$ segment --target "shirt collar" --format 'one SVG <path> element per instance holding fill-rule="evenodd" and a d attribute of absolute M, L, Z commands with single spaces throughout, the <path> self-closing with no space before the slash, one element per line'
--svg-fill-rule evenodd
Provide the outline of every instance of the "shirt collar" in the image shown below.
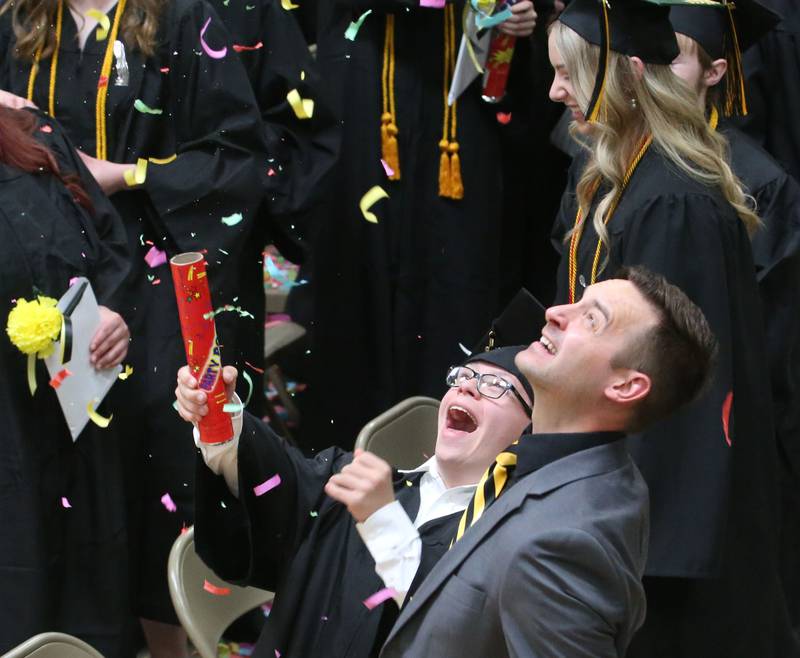
<path fill-rule="evenodd" d="M 611 431 L 605 432 L 570 433 L 552 434 L 527 434 L 520 437 L 517 453 L 517 465 L 512 480 L 516 481 L 552 462 L 578 452 L 623 439 L 625 435 L 621 432 Z"/>
<path fill-rule="evenodd" d="M 398 472 L 402 475 L 421 474 L 430 478 L 442 490 L 448 490 L 442 478 L 438 468 L 438 464 L 435 455 L 421 465 L 413 469 L 406 470 L 398 469 Z M 467 490 L 474 491 L 478 482 L 474 483 L 450 488 L 449 491 L 454 491 Z"/>

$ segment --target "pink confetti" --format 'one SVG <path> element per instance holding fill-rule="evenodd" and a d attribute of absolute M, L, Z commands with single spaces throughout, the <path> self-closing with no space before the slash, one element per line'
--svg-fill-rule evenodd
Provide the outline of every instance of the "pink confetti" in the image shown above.
<path fill-rule="evenodd" d="M 260 41 L 253 46 L 249 46 L 234 44 L 233 48 L 236 52 L 251 51 L 257 50 L 263 47 L 263 43 Z"/>
<path fill-rule="evenodd" d="M 62 507 L 67 508 L 67 509 L 72 507 L 67 498 L 68 497 L 63 496 L 62 495 L 61 500 Z"/>
<path fill-rule="evenodd" d="M 158 285 L 162 282 L 161 281 L 160 279 L 155 279 L 152 283 L 153 286 Z"/>
<path fill-rule="evenodd" d="M 145 256 L 144 259 L 151 268 L 153 268 L 165 264 L 167 260 L 165 252 L 154 246 L 152 246 Z"/>
<path fill-rule="evenodd" d="M 220 596 L 225 596 L 230 595 L 231 591 L 230 588 L 217 586 L 211 583 L 206 579 L 204 582 L 203 589 L 208 592 L 215 595 Z"/>
<path fill-rule="evenodd" d="M 280 485 L 281 481 L 280 475 L 276 474 L 257 486 L 253 490 L 255 495 L 260 496 Z"/>
<path fill-rule="evenodd" d="M 211 22 L 211 17 L 209 17 L 200 32 L 200 42 L 203 49 L 208 56 L 215 59 L 221 59 L 225 57 L 227 53 L 227 46 L 217 50 L 210 48 L 205 41 L 204 36 Z"/>
<path fill-rule="evenodd" d="M 267 175 L 270 177 L 277 175 L 274 169 L 275 168 L 270 167 L 267 172 Z"/>
<path fill-rule="evenodd" d="M 280 658 L 281 656 L 280 652 L 276 649 L 275 651 L 274 649 L 275 656 L 276 658 Z"/>
<path fill-rule="evenodd" d="M 40 127 L 40 131 L 46 133 L 53 133 L 53 128 L 49 125 L 45 124 Z"/>
<path fill-rule="evenodd" d="M 169 493 L 165 493 L 160 499 L 163 506 L 170 512 L 177 512 L 177 507 L 171 497 Z"/>
<path fill-rule="evenodd" d="M 169 73 L 170 69 L 169 67 L 164 67 L 160 68 L 160 70 L 161 73 L 165 74 Z"/>
<path fill-rule="evenodd" d="M 376 592 L 363 601 L 363 603 L 367 608 L 371 610 L 398 594 L 394 588 L 387 587 Z"/>
<path fill-rule="evenodd" d="M 381 159 L 380 161 L 384 169 L 387 176 L 387 177 L 391 177 L 393 176 L 395 172 L 394 171 L 384 159 Z"/>
<path fill-rule="evenodd" d="M 68 283 L 68 287 L 72 287 L 73 284 L 78 281 L 79 277 L 74 277 L 70 278 Z"/>
<path fill-rule="evenodd" d="M 422 7 L 435 8 L 440 9 L 444 8 L 446 0 L 420 0 L 420 6 Z"/>

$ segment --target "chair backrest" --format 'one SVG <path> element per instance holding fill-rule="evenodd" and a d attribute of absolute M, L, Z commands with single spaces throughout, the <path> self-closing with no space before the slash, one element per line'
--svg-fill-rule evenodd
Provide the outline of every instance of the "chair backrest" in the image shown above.
<path fill-rule="evenodd" d="M 172 547 L 168 561 L 168 576 L 170 595 L 178 617 L 188 636 L 202 658 L 217 658 L 217 645 L 227 627 L 236 619 L 246 612 L 271 600 L 274 593 L 251 587 L 239 587 L 221 580 L 205 564 L 195 552 L 193 538 L 194 530 L 192 526 L 177 538 Z M 204 589 L 206 581 L 216 588 L 225 588 L 214 593 Z"/>
<path fill-rule="evenodd" d="M 47 632 L 32 637 L 5 654 L 3 658 L 103 658 L 101 654 L 85 642 L 71 635 L 55 632 Z"/>
<path fill-rule="evenodd" d="M 365 425 L 357 437 L 356 447 L 373 452 L 397 468 L 410 469 L 421 464 L 434 454 L 437 432 L 439 401 L 429 397 L 417 396 L 403 400 Z"/>

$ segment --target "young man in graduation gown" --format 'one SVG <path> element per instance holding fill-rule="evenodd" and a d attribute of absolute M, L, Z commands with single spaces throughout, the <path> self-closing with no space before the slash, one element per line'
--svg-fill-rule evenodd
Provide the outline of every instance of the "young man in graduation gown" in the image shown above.
<path fill-rule="evenodd" d="M 454 546 L 435 566 L 402 611 L 381 653 L 381 657 L 544 656 L 622 658 L 633 635 L 645 617 L 645 599 L 641 581 L 646 561 L 649 529 L 647 487 L 626 449 L 625 434 L 645 427 L 695 398 L 711 375 L 716 341 L 701 311 L 676 287 L 648 271 L 637 268 L 589 287 L 579 303 L 549 308 L 541 337 L 515 359 L 534 390 L 532 430 L 506 449 L 482 478 L 475 496 L 462 517 Z"/>
<path fill-rule="evenodd" d="M 277 655 L 329 658 L 374 656 L 397 615 L 397 606 L 409 599 L 426 573 L 451 544 L 461 513 L 471 498 L 482 473 L 506 445 L 518 438 L 530 421 L 530 388 L 513 362 L 522 347 L 507 347 L 474 354 L 462 366 L 451 369 L 446 380 L 450 388 L 440 406 L 435 455 L 414 471 L 393 474 L 388 464 L 371 453 L 352 454 L 335 447 L 323 450 L 311 460 L 271 432 L 268 426 L 247 412 L 234 418 L 234 439 L 217 447 L 201 445 L 197 463 L 195 544 L 199 554 L 223 579 L 276 591 L 275 601 L 254 654 L 260 658 L 272 658 Z M 195 423 L 205 411 L 205 398 L 186 368 L 180 371 L 176 393 L 182 417 Z M 394 589 L 394 600 L 369 610 L 363 602 L 386 586 Z M 258 487 L 273 477 L 280 484 L 259 496 Z M 234 369 L 224 371 L 229 391 L 236 379 Z M 347 386 L 355 404 L 361 395 L 360 387 Z M 345 373 L 344 379 L 334 378 L 330 386 L 341 386 L 353 380 Z"/>
<path fill-rule="evenodd" d="M 680 287 L 703 311 L 720 342 L 720 356 L 710 390 L 689 407 L 629 438 L 630 450 L 651 490 L 651 543 L 644 583 L 648 599 L 648 617 L 630 647 L 630 656 L 792 656 L 796 651 L 786 618 L 778 565 L 779 502 L 777 457 L 773 431 L 771 395 L 758 288 L 749 237 L 761 224 L 728 162 L 726 141 L 711 129 L 696 96 L 669 68 L 680 52 L 666 7 L 637 0 L 622 0 L 610 8 L 594 0 L 573 0 L 551 29 L 551 59 L 556 72 L 550 97 L 570 107 L 576 123 L 589 119 L 587 145 L 572 166 L 571 183 L 564 196 L 556 230 L 562 255 L 558 278 L 559 300 L 579 299 L 586 285 L 609 276 L 620 265 L 644 264 Z M 607 9 L 609 39 L 604 42 L 604 13 Z"/>
<path fill-rule="evenodd" d="M 470 85 L 451 107 L 446 102 L 461 38 L 464 0 L 426 7 L 417 0 L 322 0 L 317 3 L 317 62 L 323 84 L 321 91 L 341 125 L 338 157 L 312 246 L 309 284 L 292 295 L 312 294 L 310 372 L 303 417 L 308 433 L 303 442 L 310 446 L 325 439 L 332 420 L 343 447 L 349 447 L 364 422 L 409 395 L 441 396 L 441 371 L 462 356 L 458 344 L 472 345 L 499 308 L 502 177 L 497 107 L 482 101 L 480 78 Z M 513 17 L 496 29 L 523 38 L 531 34 L 537 18 L 531 1 L 521 0 L 512 7 Z M 346 368 L 355 380 L 369 382 L 358 406 L 350 404 L 348 392 L 326 387 L 329 374 Z M 367 222 L 358 206 L 363 196 L 377 184 L 390 196 L 373 206 L 377 223 Z M 353 40 L 344 37 L 347 28 L 369 10 Z"/>
<path fill-rule="evenodd" d="M 753 237 L 752 244 L 766 333 L 766 347 L 772 383 L 772 392 L 781 481 L 781 564 L 784 587 L 793 627 L 800 628 L 800 573 L 796 553 L 800 535 L 800 360 L 800 217 L 800 186 L 771 156 L 720 114 L 745 113 L 748 107 L 746 88 L 735 83 L 743 77 L 736 69 L 743 53 L 779 22 L 778 16 L 754 0 L 742 0 L 730 9 L 719 7 L 692 6 L 672 7 L 670 17 L 682 52 L 671 68 L 695 90 L 712 123 L 719 121 L 718 130 L 729 140 L 732 169 L 755 200 L 763 225 Z"/>

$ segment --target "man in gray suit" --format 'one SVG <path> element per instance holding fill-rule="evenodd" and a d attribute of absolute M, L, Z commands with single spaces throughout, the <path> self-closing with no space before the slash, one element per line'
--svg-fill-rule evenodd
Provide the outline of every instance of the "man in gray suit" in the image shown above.
<path fill-rule="evenodd" d="M 463 517 L 454 545 L 426 577 L 413 597 L 407 601 L 381 652 L 382 658 L 409 657 L 454 658 L 519 656 L 549 658 L 600 658 L 624 655 L 632 636 L 645 618 L 645 598 L 641 583 L 648 543 L 648 491 L 626 450 L 624 436 L 662 418 L 697 397 L 708 382 L 716 350 L 716 341 L 701 311 L 677 288 L 643 269 L 633 268 L 612 279 L 588 287 L 579 303 L 549 309 L 541 339 L 516 356 L 516 364 L 534 388 L 533 431 L 508 448 L 487 471 Z"/>

